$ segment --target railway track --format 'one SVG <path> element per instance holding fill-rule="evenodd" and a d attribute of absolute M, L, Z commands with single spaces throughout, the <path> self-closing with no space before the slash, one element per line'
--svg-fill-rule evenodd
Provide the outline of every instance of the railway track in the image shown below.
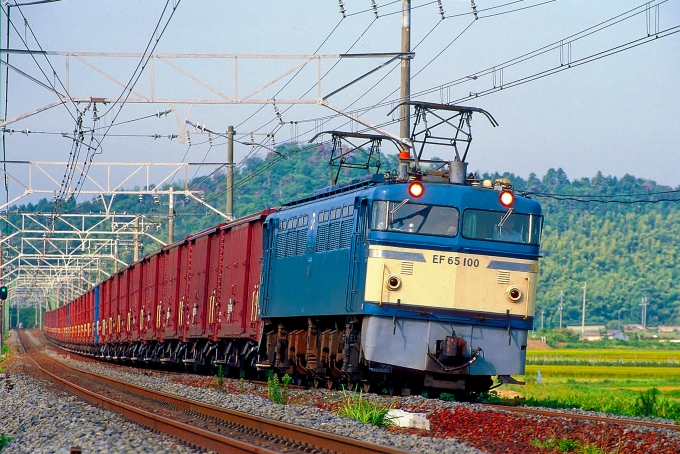
<path fill-rule="evenodd" d="M 536 451 L 530 442 L 555 439 L 576 440 L 585 446 L 596 446 L 603 452 L 618 452 L 622 454 L 636 454 L 640 452 L 655 452 L 668 454 L 680 452 L 680 426 L 653 421 L 594 414 L 581 414 L 567 410 L 559 410 L 478 404 L 471 405 L 450 403 L 436 399 L 402 398 L 392 396 L 385 400 L 386 405 L 397 401 L 399 408 L 415 413 L 426 413 L 431 421 L 432 432 L 395 429 L 391 431 L 397 438 L 404 433 L 422 436 L 423 441 L 414 445 L 406 444 L 419 452 L 423 449 L 430 450 L 436 445 L 444 449 L 434 449 L 442 452 L 446 451 L 445 445 L 437 444 L 437 440 L 458 440 L 485 452 L 549 452 L 541 450 Z M 193 374 L 154 371 L 138 383 L 153 383 L 154 378 L 162 379 L 199 390 L 213 387 L 213 376 L 207 380 Z M 296 390 L 291 397 L 298 405 L 319 406 L 328 410 L 336 405 L 337 393 L 330 393 L 326 399 L 324 390 Z M 229 394 L 262 395 L 262 390 L 249 385 L 243 389 L 243 381 L 229 380 L 230 384 L 225 384 Z M 36 342 L 43 342 L 42 336 L 36 336 Z M 389 452 L 387 448 L 381 447 L 381 452 Z M 351 452 L 344 448 L 341 452 Z"/>
<path fill-rule="evenodd" d="M 521 414 L 527 414 L 555 418 L 565 418 L 580 421 L 602 422 L 610 424 L 627 425 L 649 428 L 670 430 L 680 432 L 680 425 L 633 419 L 628 419 L 624 417 L 613 417 L 571 413 L 567 412 L 536 408 L 503 406 L 499 405 L 483 404 L 483 407 Z"/>
<path fill-rule="evenodd" d="M 35 366 L 40 373 L 70 392 L 96 405 L 118 413 L 133 421 L 177 438 L 202 449 L 228 453 L 290 453 L 298 452 L 313 453 L 403 453 L 404 451 L 322 432 L 197 402 L 144 388 L 69 367 L 39 352 L 35 345 L 21 332 L 19 337 L 27 357 Z"/>
<path fill-rule="evenodd" d="M 565 418 L 580 421 L 588 421 L 609 423 L 621 425 L 631 425 L 640 427 L 671 430 L 680 432 L 680 425 L 642 420 L 643 419 L 631 419 L 620 416 L 613 417 L 583 414 L 573 413 L 562 410 L 555 410 L 538 408 L 520 407 L 515 407 L 506 405 L 488 404 L 478 404 L 484 408 L 500 410 L 518 414 L 524 414 L 556 418 Z M 161 376 L 178 377 L 193 375 L 182 372 L 157 371 Z M 246 380 L 247 383 L 266 387 L 267 381 L 250 379 L 252 380 Z M 305 390 L 312 389 L 308 386 L 290 384 L 289 389 Z M 98 362 L 85 357 L 80 357 L 84 360 Z"/>

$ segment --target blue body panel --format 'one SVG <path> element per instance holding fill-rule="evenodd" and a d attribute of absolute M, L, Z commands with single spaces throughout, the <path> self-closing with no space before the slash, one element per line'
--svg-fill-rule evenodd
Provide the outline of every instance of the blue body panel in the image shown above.
<path fill-rule="evenodd" d="M 100 316 L 100 288 L 98 284 L 94 289 L 94 321 L 93 319 L 94 327 L 93 331 L 94 337 L 94 343 L 97 344 L 99 343 L 99 339 L 97 327 Z"/>
<path fill-rule="evenodd" d="M 360 313 L 362 308 L 358 286 L 360 278 L 357 274 L 352 280 L 350 270 L 359 271 L 365 256 L 363 241 L 357 241 L 357 227 L 362 217 L 356 205 L 356 193 L 339 197 L 283 209 L 268 218 L 264 235 L 265 255 L 263 270 L 263 287 L 260 313 L 264 316 L 288 317 L 295 316 L 316 316 Z M 350 206 L 354 214 L 319 222 L 319 213 L 328 212 Z M 279 225 L 307 215 L 307 226 L 280 231 Z M 296 245 L 285 244 L 294 235 Z M 302 240 L 304 247 L 297 245 Z M 353 263 L 358 257 L 360 263 Z"/>

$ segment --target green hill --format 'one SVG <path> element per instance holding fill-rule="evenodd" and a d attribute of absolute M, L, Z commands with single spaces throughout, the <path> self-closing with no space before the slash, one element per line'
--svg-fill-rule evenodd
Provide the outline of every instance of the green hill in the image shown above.
<path fill-rule="evenodd" d="M 558 306 L 561 292 L 564 296 L 563 324 L 581 322 L 582 286 L 587 283 L 587 323 L 606 323 L 616 328 L 620 308 L 622 323 L 641 323 L 641 298 L 648 297 L 647 325 L 680 324 L 680 267 L 678 249 L 680 214 L 677 193 L 671 188 L 628 175 L 618 178 L 601 175 L 570 181 L 562 169 L 550 169 L 541 179 L 532 174 L 526 179 L 510 174 L 494 173 L 479 175 L 484 178 L 506 177 L 512 181 L 516 190 L 527 193 L 542 203 L 545 214 L 537 309 L 544 312 L 545 327 L 556 327 L 559 320 Z M 249 160 L 245 166 L 235 170 L 234 209 L 237 217 L 308 195 L 331 182 L 328 162 L 330 151 L 329 147 L 305 148 L 279 146 L 276 154 Z M 217 224 L 222 220 L 198 204 L 178 197 L 176 203 L 175 239 Z M 117 212 L 147 210 L 150 217 L 158 219 L 160 230 L 154 235 L 167 239 L 167 207 L 157 206 L 150 200 L 139 201 L 137 196 L 117 196 L 114 208 Z M 222 172 L 190 181 L 189 188 L 205 191 L 205 200 L 215 207 L 225 207 L 226 178 Z M 397 168 L 396 156 L 383 156 L 380 171 L 391 171 Z M 20 211 L 44 210 L 49 204 L 41 201 L 38 205 L 21 206 Z M 361 170 L 343 171 L 341 180 L 365 173 Z M 158 247 L 145 240 L 143 254 Z M 75 208 L 71 210 L 87 212 L 87 204 Z M 129 262 L 131 252 L 123 252 Z"/>

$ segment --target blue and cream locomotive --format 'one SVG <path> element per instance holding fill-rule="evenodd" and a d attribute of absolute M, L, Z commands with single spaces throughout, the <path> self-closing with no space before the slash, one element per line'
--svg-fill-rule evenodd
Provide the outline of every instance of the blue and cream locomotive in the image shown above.
<path fill-rule="evenodd" d="M 426 389 L 431 397 L 443 391 L 463 394 L 486 391 L 493 386 L 493 376 L 500 383 L 514 383 L 513 374 L 524 374 L 528 331 L 533 328 L 542 214 L 538 202 L 516 194 L 508 180 L 481 181 L 466 172 L 465 153 L 457 149 L 462 140 L 469 147 L 471 136 L 463 134 L 473 112 L 483 113 L 495 126 L 495 120 L 481 109 L 413 102 L 418 119 L 437 118 L 437 125 L 450 125 L 457 121 L 456 138 L 445 143 L 454 146 L 455 159 L 448 161 L 422 159 L 423 148 L 438 145 L 432 124 L 412 135 L 413 151 L 420 142 L 420 150 L 401 155 L 399 172 L 374 175 L 317 191 L 313 196 L 286 205 L 269 216 L 264 227 L 263 259 L 259 314 L 264 324 L 258 367 L 298 376 L 312 376 L 317 385 L 342 383 L 398 393 L 418 393 Z M 334 138 L 357 137 L 375 142 L 387 137 L 335 132 Z M 340 148 L 338 154 L 347 165 L 347 153 Z M 376 156 L 369 154 L 367 163 Z"/>

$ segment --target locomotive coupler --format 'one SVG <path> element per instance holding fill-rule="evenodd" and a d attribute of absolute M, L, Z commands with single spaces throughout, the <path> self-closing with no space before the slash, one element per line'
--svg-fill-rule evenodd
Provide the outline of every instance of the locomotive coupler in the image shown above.
<path fill-rule="evenodd" d="M 454 331 L 451 336 L 447 336 L 443 341 L 438 341 L 436 352 L 438 361 L 445 365 L 451 365 L 455 363 L 457 359 L 464 357 L 466 352 L 466 341 L 462 338 L 455 335 Z"/>

